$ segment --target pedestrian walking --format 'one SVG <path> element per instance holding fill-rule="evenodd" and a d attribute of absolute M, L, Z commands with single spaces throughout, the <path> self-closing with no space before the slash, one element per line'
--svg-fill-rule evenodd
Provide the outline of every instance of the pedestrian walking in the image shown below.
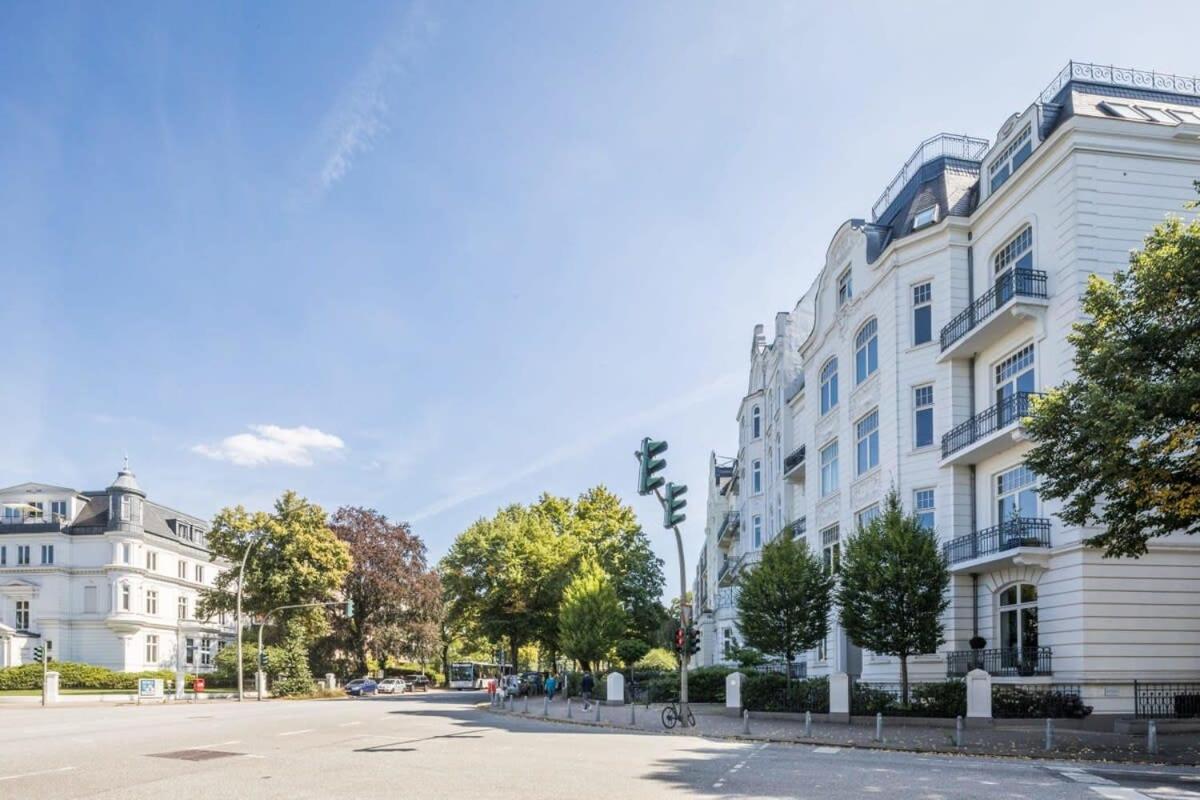
<path fill-rule="evenodd" d="M 549 701 L 553 701 L 555 692 L 557 687 L 557 682 L 554 675 L 549 675 L 545 681 L 545 691 Z"/>
<path fill-rule="evenodd" d="M 595 684 L 594 678 L 589 670 L 584 673 L 581 682 L 581 694 L 584 705 L 584 710 L 588 710 L 590 706 L 592 692 Z"/>

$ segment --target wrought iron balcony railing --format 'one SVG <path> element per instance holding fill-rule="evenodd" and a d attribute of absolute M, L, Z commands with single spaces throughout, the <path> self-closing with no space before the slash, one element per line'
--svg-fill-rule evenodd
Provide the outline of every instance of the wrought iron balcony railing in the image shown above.
<path fill-rule="evenodd" d="M 941 451 L 944 458 L 1020 420 L 1029 414 L 1029 399 L 1039 393 L 1020 392 L 1010 396 L 999 403 L 974 416 L 947 432 L 942 438 Z"/>
<path fill-rule="evenodd" d="M 723 558 L 717 572 L 718 582 L 723 581 L 730 572 L 736 563 L 737 559 L 729 557 Z"/>
<path fill-rule="evenodd" d="M 1016 518 L 943 543 L 943 551 L 949 563 L 953 564 L 1021 547 L 1050 547 L 1050 520 L 1045 518 Z"/>
<path fill-rule="evenodd" d="M 804 445 L 802 445 L 785 457 L 783 465 L 783 472 L 786 477 L 789 474 L 795 469 L 805 463 L 806 449 Z"/>
<path fill-rule="evenodd" d="M 1052 649 L 1048 647 L 1016 647 L 1010 648 L 954 651 L 947 653 L 947 677 L 962 677 L 974 669 L 982 669 L 994 676 L 1052 676 Z"/>
<path fill-rule="evenodd" d="M 727 536 L 732 537 L 738 530 L 740 523 L 740 516 L 738 511 L 731 511 L 726 513 L 718 529 L 716 538 L 719 545 L 723 543 Z"/>
<path fill-rule="evenodd" d="M 1047 298 L 1047 276 L 1044 271 L 1027 269 L 1012 269 L 1000 276 L 991 288 L 944 326 L 940 333 L 940 347 L 943 352 L 993 314 L 1006 303 L 1016 297 Z"/>

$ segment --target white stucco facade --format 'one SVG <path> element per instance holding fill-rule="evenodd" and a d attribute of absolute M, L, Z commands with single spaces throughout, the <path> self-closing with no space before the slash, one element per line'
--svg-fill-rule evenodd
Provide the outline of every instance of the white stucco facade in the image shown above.
<path fill-rule="evenodd" d="M 31 482 L 0 490 L 0 667 L 32 663 L 34 646 L 48 646 L 54 660 L 89 663 L 124 671 L 185 668 L 188 672 L 208 672 L 218 651 L 235 633 L 231 619 L 200 620 L 196 617 L 200 590 L 213 584 L 221 567 L 204 546 L 208 523 L 148 500 L 127 466 L 107 490 L 87 491 Z"/>
<path fill-rule="evenodd" d="M 748 515 L 763 515 L 765 541 L 790 522 L 832 566 L 844 541 L 895 485 L 907 509 L 923 513 L 944 546 L 954 574 L 943 647 L 910 665 L 916 680 L 962 674 L 973 635 L 981 637 L 996 680 L 1077 684 L 1098 713 L 1129 710 L 1133 680 L 1200 680 L 1200 541 L 1181 535 L 1154 540 L 1142 559 L 1107 559 L 1081 541 L 1097 532 L 1066 525 L 1056 516 L 1061 504 L 1037 497 L 1037 478 L 1021 466 L 1029 444 L 1019 425 L 1028 394 L 1056 386 L 1071 375 L 1074 355 L 1065 338 L 1081 315 L 1080 300 L 1090 274 L 1108 276 L 1127 265 L 1129 252 L 1168 214 L 1183 215 L 1200 175 L 1200 87 L 1162 75 L 1147 85 L 1137 73 L 1072 63 L 1030 107 L 1006 120 L 994 141 L 942 136 L 924 142 L 877 203 L 871 221 L 849 220 L 834 234 L 816 282 L 791 311 L 777 315 L 773 342 L 756 333 L 748 394 L 739 407 L 738 495 L 729 502 Z M 835 626 L 825 646 L 806 655 L 808 674 L 847 672 L 867 680 L 896 680 L 895 660 L 858 651 Z M 759 457 L 769 462 L 761 493 L 747 491 L 748 464 Z M 760 404 L 765 418 L 761 437 L 747 436 L 746 418 Z M 743 523 L 736 553 L 754 553 L 758 545 Z M 699 661 L 719 664 L 723 653 L 705 649 Z"/>

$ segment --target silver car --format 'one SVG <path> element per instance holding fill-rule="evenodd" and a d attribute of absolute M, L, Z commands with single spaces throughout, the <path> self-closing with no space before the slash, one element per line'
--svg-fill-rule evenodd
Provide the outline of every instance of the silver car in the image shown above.
<path fill-rule="evenodd" d="M 407 691 L 407 685 L 402 678 L 385 678 L 379 682 L 377 690 L 380 694 L 401 694 Z"/>

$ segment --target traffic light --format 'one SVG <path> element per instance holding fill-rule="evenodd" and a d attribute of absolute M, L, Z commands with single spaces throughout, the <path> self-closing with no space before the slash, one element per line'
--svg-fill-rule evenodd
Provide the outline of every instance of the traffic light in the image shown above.
<path fill-rule="evenodd" d="M 680 511 L 687 505 L 686 499 L 681 498 L 687 491 L 686 485 L 672 483 L 666 483 L 664 503 L 664 527 L 669 528 L 675 527 L 684 521 L 687 516 Z"/>
<path fill-rule="evenodd" d="M 700 652 L 700 633 L 695 627 L 689 626 L 687 630 L 687 655 L 694 655 Z"/>
<path fill-rule="evenodd" d="M 681 627 L 676 629 L 675 642 L 675 650 L 682 652 L 686 642 L 686 631 Z"/>
<path fill-rule="evenodd" d="M 345 614 L 347 618 L 353 618 L 354 614 L 354 605 L 352 599 L 347 599 L 345 603 Z"/>
<path fill-rule="evenodd" d="M 267 651 L 264 651 L 259 654 L 259 669 L 265 671 L 269 664 L 269 657 Z"/>
<path fill-rule="evenodd" d="M 658 474 L 666 468 L 666 460 L 657 457 L 668 449 L 667 441 L 655 441 L 646 436 L 642 441 L 638 454 L 639 464 L 639 478 L 638 491 L 640 495 L 648 495 L 652 493 L 664 484 L 665 479 Z"/>
<path fill-rule="evenodd" d="M 37 663 L 45 663 L 45 650 L 43 646 L 39 645 L 34 648 L 33 652 L 34 656 L 34 661 Z"/>

